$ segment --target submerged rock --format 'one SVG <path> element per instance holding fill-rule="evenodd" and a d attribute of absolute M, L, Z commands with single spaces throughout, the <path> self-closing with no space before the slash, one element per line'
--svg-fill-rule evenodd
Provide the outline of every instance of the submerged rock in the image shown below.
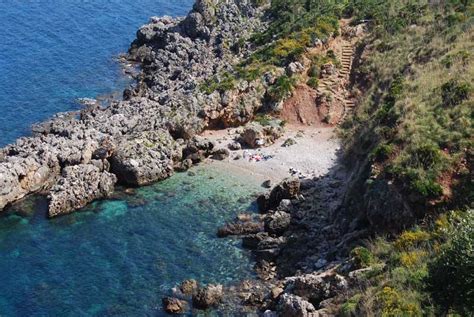
<path fill-rule="evenodd" d="M 233 235 L 244 235 L 257 233 L 263 230 L 262 225 L 261 223 L 250 221 L 244 221 L 246 222 L 241 222 L 229 223 L 218 229 L 217 236 L 220 237 L 225 237 Z"/>
<path fill-rule="evenodd" d="M 199 286 L 196 280 L 192 279 L 188 280 L 183 281 L 179 287 L 180 291 L 185 295 L 189 296 L 194 295 L 197 291 L 199 287 Z"/>

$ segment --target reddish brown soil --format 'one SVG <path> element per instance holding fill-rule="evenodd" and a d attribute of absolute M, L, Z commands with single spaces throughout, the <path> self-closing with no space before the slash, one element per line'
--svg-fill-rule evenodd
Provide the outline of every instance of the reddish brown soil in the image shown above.
<path fill-rule="evenodd" d="M 292 96 L 284 102 L 283 109 L 280 115 L 282 120 L 284 120 L 288 123 L 294 125 L 312 125 L 325 126 L 322 122 L 323 118 L 322 114 L 319 111 L 316 102 L 316 98 L 317 94 L 315 90 L 306 85 L 300 85 L 295 88 Z"/>

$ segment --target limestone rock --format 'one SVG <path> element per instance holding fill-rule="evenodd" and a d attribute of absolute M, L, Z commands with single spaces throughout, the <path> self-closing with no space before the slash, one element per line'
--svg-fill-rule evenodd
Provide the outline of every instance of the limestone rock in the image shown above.
<path fill-rule="evenodd" d="M 212 284 L 198 290 L 197 294 L 194 295 L 192 299 L 194 307 L 200 309 L 207 309 L 211 307 L 216 306 L 221 300 L 223 296 L 223 289 L 222 285 L 212 285 Z"/>
<path fill-rule="evenodd" d="M 293 199 L 297 198 L 300 192 L 300 181 L 296 178 L 287 178 L 281 182 L 281 183 L 274 187 L 270 193 L 262 195 L 257 198 L 257 203 L 261 212 L 266 212 L 271 209 L 278 207 L 282 200 L 289 199 Z"/>
<path fill-rule="evenodd" d="M 94 200 L 110 196 L 114 189 L 114 185 L 117 180 L 116 176 L 106 171 L 102 171 L 93 165 L 87 164 L 67 167 L 63 170 L 62 175 L 58 181 L 51 189 L 49 196 L 50 200 L 49 207 L 49 216 L 53 217 L 71 212 L 84 207 Z"/>
<path fill-rule="evenodd" d="M 188 310 L 188 306 L 187 302 L 176 298 L 168 297 L 166 297 L 162 299 L 162 301 L 163 307 L 166 312 L 172 314 L 181 314 Z"/>
<path fill-rule="evenodd" d="M 118 148 L 112 157 L 111 162 L 111 169 L 113 173 L 117 175 L 120 183 L 135 186 L 142 186 L 169 177 L 173 172 L 174 141 L 166 130 L 156 130 L 158 131 L 146 132 L 128 137 L 120 142 Z"/>
<path fill-rule="evenodd" d="M 220 149 L 215 149 L 217 150 L 213 151 L 212 158 L 216 160 L 224 160 L 230 156 L 230 153 L 228 149 L 222 148 Z"/>
<path fill-rule="evenodd" d="M 269 215 L 265 218 L 264 226 L 265 230 L 265 231 L 270 233 L 271 234 L 280 235 L 284 233 L 286 231 L 290 224 L 291 220 L 291 216 L 290 214 L 283 211 L 278 211 L 274 213 Z"/>
<path fill-rule="evenodd" d="M 309 302 L 305 300 L 298 296 L 290 294 L 283 294 L 280 298 L 277 309 L 279 316 L 292 317 L 309 317 L 314 316 L 311 314 L 316 311 L 315 307 Z"/>
<path fill-rule="evenodd" d="M 274 124 L 263 126 L 257 123 L 251 123 L 246 126 L 241 134 L 241 138 L 242 142 L 251 148 L 257 148 L 270 145 L 274 143 L 276 139 L 280 138 L 283 134 L 283 129 L 279 124 Z"/>
<path fill-rule="evenodd" d="M 308 274 L 291 278 L 288 279 L 286 290 L 287 290 L 313 303 L 319 303 L 322 301 L 335 296 L 340 293 L 346 290 L 348 286 L 347 280 L 342 276 L 332 272 L 326 273 L 327 272 L 320 274 Z"/>
<path fill-rule="evenodd" d="M 233 235 L 241 235 L 254 234 L 259 232 L 263 229 L 261 224 L 257 222 L 249 221 L 244 221 L 246 222 L 241 222 L 229 223 L 220 228 L 219 227 L 218 234 L 217 232 L 218 237 L 225 237 Z"/>
<path fill-rule="evenodd" d="M 188 296 L 195 294 L 198 289 L 199 286 L 196 280 L 191 279 L 189 280 L 183 281 L 179 287 L 180 291 L 185 295 L 189 295 Z"/>

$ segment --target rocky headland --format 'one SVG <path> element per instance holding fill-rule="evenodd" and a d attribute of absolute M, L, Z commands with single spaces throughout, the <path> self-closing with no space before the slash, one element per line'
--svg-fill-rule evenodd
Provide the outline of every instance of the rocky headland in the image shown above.
<path fill-rule="evenodd" d="M 125 90 L 123 100 L 111 102 L 107 107 L 91 102 L 80 112 L 59 114 L 48 121 L 33 126 L 33 136 L 22 138 L 0 151 L 0 210 L 29 194 L 38 193 L 50 197 L 49 213 L 51 217 L 75 211 L 96 199 L 109 197 L 117 183 L 127 186 L 142 186 L 171 176 L 175 170 L 183 170 L 218 151 L 214 144 L 201 140 L 197 135 L 207 128 L 243 125 L 250 120 L 262 104 L 262 83 L 242 82 L 232 91 L 207 93 L 202 91 L 201 86 L 208 79 L 219 75 L 246 55 L 250 47 L 237 47 L 237 43 L 265 25 L 261 20 L 262 11 L 247 1 L 229 1 L 225 3 L 198 0 L 186 18 L 154 18 L 137 32 L 137 37 L 126 57 L 128 61 L 139 62 L 142 70 L 138 75 L 136 87 Z"/>
<path fill-rule="evenodd" d="M 269 190 L 256 198 L 260 214 L 243 214 L 215 231 L 220 238 L 238 237 L 255 256 L 258 279 L 227 287 L 219 285 L 201 285 L 192 280 L 184 282 L 161 302 L 168 313 L 179 314 L 189 310 L 228 307 L 235 311 L 266 316 L 292 316 L 420 315 L 425 303 L 419 299 L 407 304 L 396 289 L 403 287 L 427 296 L 425 287 L 417 289 L 400 275 L 428 274 L 426 267 L 430 254 L 439 255 L 424 243 L 443 244 L 449 239 L 438 232 L 409 231 L 405 240 L 395 240 L 398 234 L 414 225 L 430 223 L 446 209 L 462 206 L 469 200 L 459 188 L 467 187 L 471 165 L 467 132 L 448 133 L 458 127 L 470 128 L 465 124 L 470 90 L 456 80 L 424 90 L 427 82 L 425 72 L 440 72 L 436 60 L 455 45 L 441 49 L 436 46 L 448 41 L 437 38 L 436 25 L 387 9 L 384 4 L 350 4 L 344 10 L 328 5 L 326 15 L 297 25 L 290 1 L 197 0 L 191 12 L 184 18 L 155 17 L 140 29 L 125 59 L 140 66 L 135 85 L 123 92 L 123 99 L 104 106 L 91 102 L 80 112 L 59 114 L 49 121 L 35 125 L 32 137 L 22 138 L 0 151 L 0 210 L 30 194 L 37 193 L 49 196 L 49 216 L 53 217 L 80 209 L 94 200 L 110 197 L 116 184 L 132 187 L 151 184 L 212 158 L 219 168 L 236 170 L 262 179 L 262 186 Z M 434 116 L 431 121 L 441 120 L 436 128 L 447 138 L 427 145 L 421 141 L 432 137 L 432 126 L 416 120 L 424 113 L 441 113 L 439 109 L 418 109 L 408 100 L 440 93 L 437 101 L 418 100 L 417 105 L 441 105 L 452 110 L 451 118 L 462 118 L 445 128 L 447 117 Z M 392 25 L 388 19 L 367 21 L 371 9 L 395 15 L 393 21 L 403 21 L 402 25 Z M 449 62 L 463 72 L 469 64 L 469 57 L 449 57 Z M 306 2 L 296 1 L 294 6 L 313 14 L 323 14 Z M 438 12 L 438 4 L 419 8 L 420 12 Z M 380 233 L 390 235 L 387 241 L 369 242 Z M 462 48 L 465 42 L 461 36 L 448 38 Z M 430 50 L 425 49 L 427 35 L 435 39 Z M 341 142 L 336 139 L 336 126 L 340 127 Z M 385 67 L 385 60 L 391 61 L 391 68 Z M 401 50 L 392 49 L 402 42 Z M 397 36 L 410 38 L 401 41 Z"/>

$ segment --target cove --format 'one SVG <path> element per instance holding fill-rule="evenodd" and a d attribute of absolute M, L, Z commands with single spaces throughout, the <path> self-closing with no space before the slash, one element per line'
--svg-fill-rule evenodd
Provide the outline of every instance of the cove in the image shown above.
<path fill-rule="evenodd" d="M 255 211 L 256 207 L 242 201 L 252 201 L 252 195 L 259 191 L 259 185 L 244 177 L 219 170 L 211 165 L 193 168 L 191 176 L 186 173 L 178 174 L 169 179 L 152 186 L 137 189 L 133 196 L 121 191 L 111 200 L 97 202 L 82 211 L 52 220 L 47 220 L 44 201 L 33 196 L 0 215 L 0 316 L 101 316 L 108 315 L 131 316 L 164 316 L 161 306 L 161 298 L 169 293 L 170 289 L 185 279 L 194 278 L 202 283 L 217 282 L 227 284 L 253 276 L 252 262 L 248 252 L 242 249 L 238 239 L 217 239 L 216 234 L 217 227 L 232 219 L 241 211 Z"/>

